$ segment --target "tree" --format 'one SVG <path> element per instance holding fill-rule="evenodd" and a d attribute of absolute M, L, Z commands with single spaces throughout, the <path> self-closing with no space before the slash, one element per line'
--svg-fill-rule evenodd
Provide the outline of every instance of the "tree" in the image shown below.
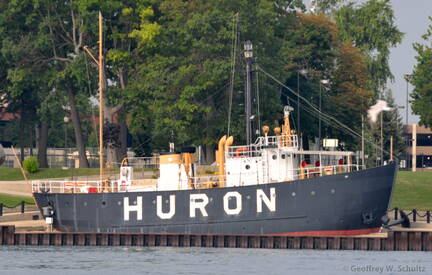
<path fill-rule="evenodd" d="M 107 71 L 108 77 L 114 84 L 108 87 L 108 93 L 107 97 L 110 104 L 106 106 L 107 116 L 105 116 L 108 122 L 107 128 L 109 137 L 107 136 L 108 161 L 113 162 L 119 162 L 122 158 L 126 157 L 127 149 L 127 119 L 128 113 L 124 105 L 127 91 L 129 87 L 129 79 L 133 73 L 140 55 L 146 55 L 148 51 L 155 47 L 154 40 L 159 33 L 161 28 L 155 21 L 154 11 L 151 5 L 158 1 L 145 1 L 141 2 L 133 1 L 123 1 L 121 5 L 112 10 L 105 13 L 108 21 L 107 46 Z"/>
<path fill-rule="evenodd" d="M 340 31 L 340 35 L 343 41 L 349 42 L 361 49 L 364 55 L 367 56 L 367 63 L 370 81 L 369 85 L 370 89 L 374 90 L 377 97 L 383 92 L 388 80 L 393 80 L 393 76 L 390 69 L 389 62 L 390 48 L 395 46 L 401 42 L 403 35 L 395 25 L 393 11 L 389 0 L 371 0 L 357 6 L 353 3 L 350 3 L 341 7 L 341 8 L 334 12 L 334 19 Z"/>
<path fill-rule="evenodd" d="M 294 27 L 287 32 L 286 45 L 283 52 L 287 63 L 285 67 L 291 74 L 286 83 L 296 90 L 298 80 L 300 80 L 300 94 L 314 105 L 317 110 L 321 99 L 322 105 L 321 111 L 336 118 L 344 124 L 358 131 L 361 124 L 361 116 L 365 114 L 368 107 L 372 101 L 373 92 L 368 89 L 369 78 L 365 60 L 359 49 L 341 40 L 337 26 L 322 14 L 298 14 L 298 19 L 295 23 Z M 314 111 L 305 102 L 301 102 L 300 112 L 302 125 L 301 130 L 304 135 L 304 143 L 307 147 L 307 140 L 312 137 L 318 137 L 318 127 L 320 116 Z M 347 143 L 349 148 L 356 149 L 359 141 L 335 123 L 321 116 L 322 124 L 322 137 L 337 137 Z M 307 72 L 306 79 L 302 76 L 298 77 L 296 72 L 305 68 Z M 292 98 L 290 102 L 297 106 L 296 95 L 286 94 Z M 320 84 L 321 80 L 329 80 L 327 85 Z"/>
<path fill-rule="evenodd" d="M 411 102 L 413 113 L 420 116 L 420 124 L 424 125 L 427 127 L 432 127 L 432 111 L 431 107 L 432 101 L 432 80 L 431 76 L 432 70 L 432 47 L 431 43 L 432 31 L 432 25 L 430 25 L 426 34 L 422 36 L 425 42 L 424 44 L 416 43 L 413 46 L 417 53 L 416 59 L 417 63 L 415 67 L 411 78 L 409 79 L 414 88 L 411 94 L 412 101 Z M 432 21 L 432 16 L 428 18 Z"/>
<path fill-rule="evenodd" d="M 31 156 L 33 153 L 33 148 L 35 140 L 39 147 L 38 156 L 42 168 L 47 166 L 46 151 L 46 147 L 47 129 L 45 120 L 41 119 L 43 113 L 40 109 L 41 103 L 49 88 L 48 82 L 48 78 L 51 68 L 46 55 L 48 49 L 45 37 L 39 34 L 38 22 L 41 18 L 33 2 L 31 1 L 21 1 L 19 2 L 3 2 L 1 5 L 0 33 L 2 40 L 1 51 L 2 59 L 2 98 L 7 104 L 10 112 L 18 113 L 20 123 L 19 137 L 21 149 L 21 159 L 24 159 L 23 149 L 25 136 L 27 136 Z M 40 134 L 37 141 L 35 137 L 35 124 Z M 9 19 L 14 17 L 14 21 Z"/>
<path fill-rule="evenodd" d="M 83 136 L 82 121 L 80 117 L 80 111 L 76 100 L 88 98 L 96 93 L 96 82 L 94 77 L 89 77 L 89 75 L 94 75 L 95 66 L 89 66 L 87 60 L 86 53 L 84 53 L 84 46 L 89 46 L 90 51 L 96 43 L 97 44 L 98 37 L 97 32 L 97 15 L 99 11 L 114 14 L 122 5 L 120 1 L 102 1 L 76 0 L 74 1 L 45 1 L 43 7 L 44 20 L 41 24 L 42 29 L 50 41 L 51 51 L 51 56 L 57 71 L 54 84 L 58 90 L 64 91 L 71 111 L 71 118 L 74 130 L 76 145 L 79 153 L 80 167 L 88 167 L 88 163 L 85 148 L 85 139 Z M 110 112 L 108 108 L 104 108 L 108 110 L 105 114 L 108 121 L 110 121 Z"/>

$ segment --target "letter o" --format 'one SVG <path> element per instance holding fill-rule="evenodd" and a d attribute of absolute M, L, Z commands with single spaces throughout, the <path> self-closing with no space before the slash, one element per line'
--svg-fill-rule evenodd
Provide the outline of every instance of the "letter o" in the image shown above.
<path fill-rule="evenodd" d="M 242 197 L 240 193 L 235 191 L 233 191 L 225 194 L 223 200 L 223 205 L 225 213 L 229 215 L 236 215 L 240 213 L 242 209 Z M 236 208 L 230 209 L 229 206 L 229 199 L 232 197 L 236 199 Z"/>

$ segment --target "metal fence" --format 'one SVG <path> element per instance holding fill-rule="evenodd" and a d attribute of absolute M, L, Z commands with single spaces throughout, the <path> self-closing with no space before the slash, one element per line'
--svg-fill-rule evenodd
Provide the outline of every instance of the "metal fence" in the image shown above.
<path fill-rule="evenodd" d="M 26 212 L 26 205 L 27 205 L 31 206 L 32 210 L 36 210 L 35 207 L 35 203 L 31 203 L 24 201 L 22 201 L 14 205 L 9 206 L 3 203 L 0 203 L 0 216 L 3 216 L 3 214 L 12 213 L 20 213 L 22 214 Z M 28 210 L 28 206 L 27 206 L 27 210 Z"/>
<path fill-rule="evenodd" d="M 49 168 L 79 168 L 79 159 L 78 152 L 76 148 L 49 148 L 47 151 L 47 159 Z M 98 148 L 91 147 L 87 147 L 86 150 L 87 159 L 89 163 L 89 168 L 99 168 L 99 161 Z M 17 160 L 11 148 L 4 148 L 6 158 L 4 163 L 1 167 L 16 168 L 20 167 Z M 136 158 L 136 167 L 143 168 L 147 168 L 154 167 L 157 163 L 151 159 L 154 157 L 146 157 L 144 158 Z M 30 148 L 24 148 L 24 158 L 31 156 Z M 128 151 L 127 153 L 128 157 L 134 157 L 134 151 Z M 16 148 L 15 150 L 18 157 L 20 157 L 20 149 Z M 37 156 L 37 149 L 33 149 L 32 152 L 33 156 Z M 114 167 L 118 167 L 120 163 L 112 163 L 111 166 Z"/>
<path fill-rule="evenodd" d="M 409 217 L 409 218 L 411 222 L 424 221 L 427 223 L 431 223 L 431 211 L 429 210 L 421 210 L 413 209 L 409 212 L 405 214 Z M 400 209 L 396 207 L 387 211 L 390 213 L 393 213 L 393 216 L 394 220 L 398 220 L 400 218 L 399 213 L 400 210 L 402 210 L 404 209 Z M 404 210 L 405 211 L 410 211 L 408 210 Z"/>

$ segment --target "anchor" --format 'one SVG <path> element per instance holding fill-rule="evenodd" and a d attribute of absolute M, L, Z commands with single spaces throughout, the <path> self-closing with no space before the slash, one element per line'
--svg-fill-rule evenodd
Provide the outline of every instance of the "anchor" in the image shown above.
<path fill-rule="evenodd" d="M 401 210 L 399 210 L 400 216 L 401 218 L 391 223 L 388 222 L 390 222 L 390 218 L 386 215 L 384 215 L 381 219 L 383 223 L 383 227 L 389 229 L 389 228 L 400 224 L 403 228 L 409 228 L 411 227 L 409 218 L 405 212 Z"/>

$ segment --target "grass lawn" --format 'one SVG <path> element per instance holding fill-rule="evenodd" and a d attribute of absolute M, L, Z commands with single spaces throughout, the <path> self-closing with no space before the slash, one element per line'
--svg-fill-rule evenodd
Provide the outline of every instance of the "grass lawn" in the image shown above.
<path fill-rule="evenodd" d="M 432 172 L 419 172 L 399 171 L 397 176 L 397 180 L 393 194 L 391 205 L 391 208 L 396 207 L 409 210 L 409 209 L 428 210 L 432 210 Z"/>
<path fill-rule="evenodd" d="M 2 203 L 7 206 L 10 207 L 14 206 L 20 203 L 21 201 L 25 201 L 25 202 L 30 204 L 34 204 L 34 202 L 33 198 L 25 197 L 18 197 L 6 195 L 0 194 L 0 203 Z"/>

